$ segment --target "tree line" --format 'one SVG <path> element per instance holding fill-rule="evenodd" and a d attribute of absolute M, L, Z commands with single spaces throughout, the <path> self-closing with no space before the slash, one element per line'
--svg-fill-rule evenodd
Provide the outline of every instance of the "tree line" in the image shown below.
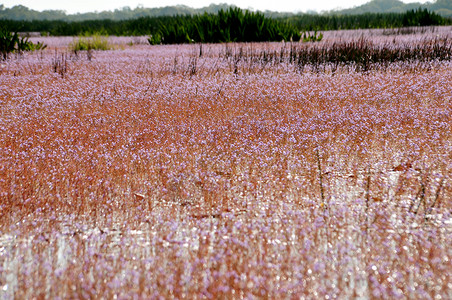
<path fill-rule="evenodd" d="M 358 15 L 309 15 L 305 14 L 274 18 L 270 18 L 259 12 L 252 12 L 235 7 L 220 11 L 216 13 L 207 13 L 195 15 L 164 16 L 156 17 L 144 17 L 127 20 L 92 20 L 71 22 L 58 20 L 37 20 L 29 21 L 7 20 L 0 20 L 0 28 L 14 32 L 39 32 L 55 36 L 73 36 L 91 34 L 100 32 L 106 35 L 128 36 L 149 35 L 153 43 L 219 42 L 240 41 L 254 41 L 297 40 L 301 38 L 301 33 L 305 31 L 320 31 L 346 29 L 391 28 L 410 26 L 451 25 L 452 20 L 421 8 L 403 13 L 369 13 Z"/>
<path fill-rule="evenodd" d="M 300 30 L 325 30 L 358 29 L 391 28 L 396 28 L 412 26 L 452 25 L 452 19 L 443 17 L 440 15 L 425 9 L 419 8 L 400 13 L 367 13 L 355 15 L 298 15 L 285 18 Z"/>

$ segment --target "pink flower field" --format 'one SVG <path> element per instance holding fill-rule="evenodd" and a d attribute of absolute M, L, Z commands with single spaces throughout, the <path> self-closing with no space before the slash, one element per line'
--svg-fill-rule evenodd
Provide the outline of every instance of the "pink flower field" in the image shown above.
<path fill-rule="evenodd" d="M 323 42 L 314 44 L 268 43 L 149 46 L 145 37 L 109 37 L 112 51 L 70 51 L 71 37 L 33 38 L 49 45 L 44 51 L 12 55 L 8 60 L 0 61 L 0 299 L 310 299 L 452 299 L 452 55 L 439 59 L 411 60 L 369 65 L 365 70 L 354 64 L 299 65 L 289 53 L 365 38 L 375 47 L 429 49 L 452 41 L 452 27 L 438 27 L 401 33 L 386 30 L 326 32 Z"/>

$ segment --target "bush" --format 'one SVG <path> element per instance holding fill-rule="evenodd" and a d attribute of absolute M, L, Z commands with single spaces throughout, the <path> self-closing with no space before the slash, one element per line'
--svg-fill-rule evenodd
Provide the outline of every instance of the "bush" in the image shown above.
<path fill-rule="evenodd" d="M 93 50 L 110 50 L 111 46 L 109 45 L 107 36 L 102 35 L 98 33 L 96 33 L 91 36 L 86 35 L 82 36 L 81 36 L 71 44 L 71 50 L 76 51 L 84 51 L 84 50 L 88 51 Z"/>
<path fill-rule="evenodd" d="M 148 42 L 152 45 L 154 45 L 161 44 L 162 42 L 162 38 L 160 34 L 159 33 L 155 33 L 157 34 L 152 35 L 148 38 Z"/>
<path fill-rule="evenodd" d="M 3 60 L 7 59 L 8 55 L 15 50 L 15 47 L 19 39 L 17 33 L 14 33 L 14 34 L 7 30 L 2 29 L 0 32 L 0 49 L 2 56 Z"/>

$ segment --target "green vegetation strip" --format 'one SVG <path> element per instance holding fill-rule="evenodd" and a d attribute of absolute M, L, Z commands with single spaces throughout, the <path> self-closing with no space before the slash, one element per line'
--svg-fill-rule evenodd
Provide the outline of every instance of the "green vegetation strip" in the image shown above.
<path fill-rule="evenodd" d="M 151 35 L 151 43 L 179 43 L 202 42 L 255 41 L 296 40 L 301 38 L 301 32 L 308 31 L 323 30 L 382 28 L 397 28 L 411 26 L 447 25 L 452 23 L 452 19 L 448 19 L 425 9 L 412 10 L 404 13 L 389 13 L 379 14 L 369 13 L 358 15 L 309 15 L 303 14 L 284 17 L 270 18 L 259 12 L 252 12 L 233 7 L 227 10 L 221 10 L 217 13 L 206 13 L 199 15 L 188 15 L 153 17 L 143 17 L 134 19 L 115 21 L 110 19 L 72 22 L 64 21 L 45 21 L 41 20 L 29 21 L 0 20 L 0 26 L 10 31 L 39 32 L 57 36 L 76 36 L 101 32 L 110 35 L 122 36 L 139 35 Z"/>

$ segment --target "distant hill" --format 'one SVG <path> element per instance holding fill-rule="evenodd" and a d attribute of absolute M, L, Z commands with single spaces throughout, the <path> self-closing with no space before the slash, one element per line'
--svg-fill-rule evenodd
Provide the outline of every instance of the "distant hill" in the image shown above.
<path fill-rule="evenodd" d="M 425 8 L 440 15 L 445 16 L 452 17 L 452 0 L 437 0 L 433 2 L 429 2 L 422 4 L 418 2 L 412 3 L 405 3 L 399 0 L 373 0 L 360 6 L 358 6 L 353 8 L 335 11 L 331 11 L 328 13 L 351 14 L 376 13 L 402 13 L 408 10 L 416 9 L 420 7 Z"/>
<path fill-rule="evenodd" d="M 399 0 L 373 0 L 369 2 L 359 6 L 348 9 L 340 10 L 340 13 L 345 14 L 352 14 L 375 13 L 402 13 L 408 10 L 415 9 L 426 6 L 418 2 L 410 3 L 405 3 Z"/>
<path fill-rule="evenodd" d="M 234 5 L 222 4 L 212 4 L 206 7 L 197 9 L 182 5 L 161 7 L 157 8 L 147 8 L 140 6 L 133 9 L 129 7 L 125 7 L 111 11 L 94 12 L 88 13 L 66 14 L 66 12 L 59 10 L 52 10 L 38 11 L 30 9 L 22 5 L 18 5 L 11 8 L 7 8 L 2 4 L 0 4 L 0 19 L 19 20 L 55 20 L 74 21 L 97 20 L 103 20 L 107 19 L 114 20 L 122 20 L 133 19 L 146 16 L 156 17 L 163 16 L 188 15 L 201 14 L 205 12 L 210 13 L 215 13 L 222 9 L 225 10 Z M 424 4 L 418 3 L 410 3 L 406 4 L 399 0 L 373 0 L 363 5 L 348 9 L 324 12 L 321 14 L 340 14 L 345 15 L 369 13 L 402 13 L 408 10 L 416 9 L 422 7 L 446 17 L 452 17 L 452 0 L 438 0 Z M 265 15 L 271 17 L 282 17 L 295 15 L 290 13 L 282 13 L 270 11 L 263 11 Z"/>

